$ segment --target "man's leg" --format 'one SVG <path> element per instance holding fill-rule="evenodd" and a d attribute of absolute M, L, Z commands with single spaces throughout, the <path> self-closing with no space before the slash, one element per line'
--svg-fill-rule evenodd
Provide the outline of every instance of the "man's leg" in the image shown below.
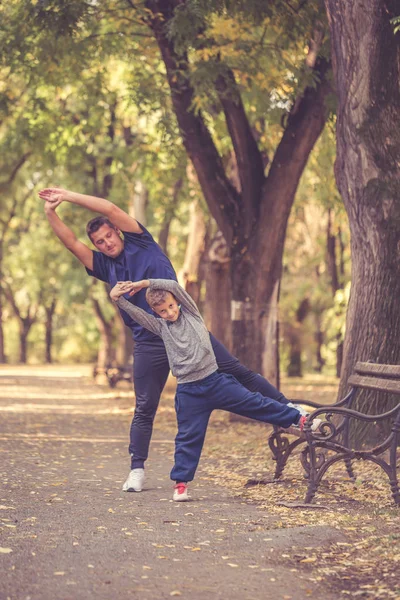
<path fill-rule="evenodd" d="M 238 359 L 231 354 L 211 333 L 210 338 L 217 362 L 219 371 L 225 373 L 233 375 L 244 387 L 253 392 L 258 392 L 263 396 L 276 400 L 284 404 L 288 404 L 289 400 L 261 375 L 252 371 L 240 363 Z"/>
<path fill-rule="evenodd" d="M 134 387 L 136 399 L 135 413 L 131 424 L 129 452 L 131 456 L 131 469 L 143 468 L 148 455 L 153 426 L 154 418 L 158 407 L 160 396 L 168 377 L 169 371 L 168 361 L 163 341 L 152 343 L 135 343 L 134 358 Z"/>

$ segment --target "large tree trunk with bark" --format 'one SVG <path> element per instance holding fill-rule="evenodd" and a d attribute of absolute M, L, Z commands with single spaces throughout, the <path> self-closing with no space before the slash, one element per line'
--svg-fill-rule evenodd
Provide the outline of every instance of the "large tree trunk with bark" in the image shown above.
<path fill-rule="evenodd" d="M 180 2 L 176 0 L 147 0 L 146 5 L 152 13 L 149 23 L 158 43 L 166 68 L 174 108 L 186 150 L 194 166 L 206 201 L 230 249 L 231 261 L 232 317 L 233 352 L 242 361 L 255 370 L 263 373 L 274 382 L 278 380 L 278 303 L 284 241 L 288 218 L 300 178 L 310 153 L 324 126 L 327 113 L 324 100 L 330 89 L 325 76 L 329 67 L 322 59 L 312 64 L 318 71 L 319 81 L 315 87 L 308 87 L 296 101 L 286 123 L 282 138 L 270 167 L 268 177 L 264 176 L 264 161 L 253 134 L 232 72 L 226 70 L 225 77 L 218 76 L 215 85 L 234 150 L 240 187 L 239 192 L 230 181 L 209 130 L 200 112 L 196 114 L 192 111 L 194 91 L 190 83 L 190 65 L 185 53 L 177 54 L 172 41 L 167 35 L 168 23 Z"/>
<path fill-rule="evenodd" d="M 355 362 L 359 360 L 396 364 L 400 362 L 400 122 L 400 94 L 399 90 L 400 68 L 400 36 L 394 35 L 390 19 L 398 15 L 398 3 L 394 0 L 372 0 L 368 2 L 340 0 L 326 0 L 331 32 L 334 67 L 338 97 L 337 144 L 336 176 L 339 189 L 343 197 L 350 222 L 352 259 L 352 286 L 348 312 L 340 394 L 344 393 Z M 370 413 L 385 411 L 392 404 L 390 399 L 371 392 L 360 398 L 358 406 Z M 354 434 L 360 442 L 370 436 L 369 429 L 360 423 Z"/>

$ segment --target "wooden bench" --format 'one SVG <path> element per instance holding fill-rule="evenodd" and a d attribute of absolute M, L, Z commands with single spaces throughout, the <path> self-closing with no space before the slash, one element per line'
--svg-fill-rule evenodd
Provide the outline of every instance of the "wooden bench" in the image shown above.
<path fill-rule="evenodd" d="M 400 504 L 400 497 L 397 470 L 397 448 L 400 442 L 400 365 L 388 365 L 360 362 L 355 365 L 354 372 L 349 379 L 350 391 L 344 398 L 333 405 L 322 405 L 308 401 L 300 402 L 313 409 L 302 433 L 292 442 L 288 437 L 288 433 L 296 433 L 291 430 L 284 430 L 275 426 L 269 440 L 269 445 L 276 461 L 275 480 L 280 477 L 289 457 L 297 446 L 305 445 L 300 457 L 306 476 L 309 480 L 305 503 L 311 502 L 323 477 L 329 468 L 339 461 L 343 461 L 351 479 L 355 479 L 352 464 L 352 460 L 369 460 L 380 466 L 388 476 L 393 498 L 396 504 Z M 350 444 L 350 425 L 353 419 L 369 423 L 379 423 L 386 419 L 390 420 L 391 431 L 379 444 L 369 449 L 356 450 Z M 367 390 L 389 393 L 393 398 L 393 408 L 387 412 L 370 415 L 353 409 L 355 398 Z M 317 417 L 324 420 L 316 432 L 311 431 L 312 420 Z"/>

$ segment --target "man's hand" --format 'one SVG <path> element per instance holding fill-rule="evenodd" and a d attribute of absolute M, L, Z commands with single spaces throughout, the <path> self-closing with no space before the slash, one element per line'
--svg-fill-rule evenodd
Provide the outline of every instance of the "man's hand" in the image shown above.
<path fill-rule="evenodd" d="M 67 190 L 59 188 L 45 188 L 39 192 L 39 197 L 45 201 L 45 210 L 55 210 L 63 201 L 67 200 Z"/>

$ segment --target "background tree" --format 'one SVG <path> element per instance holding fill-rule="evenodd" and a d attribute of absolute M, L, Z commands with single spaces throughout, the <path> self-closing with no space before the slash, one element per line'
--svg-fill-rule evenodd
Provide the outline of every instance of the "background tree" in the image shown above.
<path fill-rule="evenodd" d="M 400 364 L 400 183 L 399 176 L 400 144 L 400 125 L 398 117 L 400 106 L 399 76 L 400 60 L 400 36 L 394 33 L 390 20 L 398 15 L 398 5 L 394 0 L 371 0 L 368 4 L 356 3 L 350 4 L 343 0 L 326 0 L 331 33 L 335 77 L 338 97 L 336 179 L 348 214 L 351 232 L 352 276 L 351 292 L 348 312 L 340 394 L 343 393 L 356 360 L 373 360 L 377 362 Z M 362 407 L 372 413 L 381 411 L 390 405 L 389 399 L 383 400 L 376 393 L 364 396 Z M 361 423 L 356 432 L 361 442 L 371 432 Z"/>

